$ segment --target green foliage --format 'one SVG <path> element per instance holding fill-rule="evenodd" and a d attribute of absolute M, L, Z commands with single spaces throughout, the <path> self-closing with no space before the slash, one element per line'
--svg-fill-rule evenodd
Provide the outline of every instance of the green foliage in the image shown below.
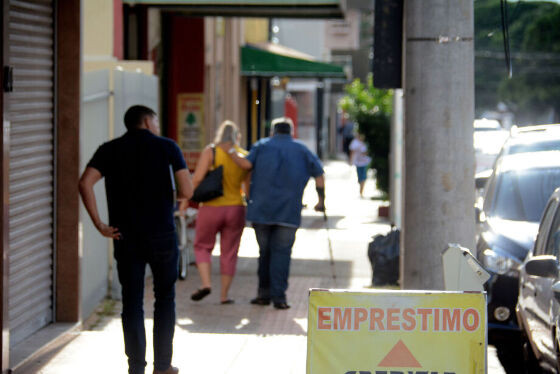
<path fill-rule="evenodd" d="M 390 139 L 390 127 L 392 108 L 392 91 L 378 89 L 373 86 L 373 79 L 370 73 L 366 86 L 357 79 L 345 87 L 347 95 L 343 97 L 339 103 L 340 108 L 350 115 L 351 119 L 358 124 L 358 131 L 364 135 L 370 157 L 372 158 L 371 166 L 376 172 L 377 189 L 388 195 L 389 189 L 389 163 Z"/>
<path fill-rule="evenodd" d="M 513 55 L 513 79 L 508 79 L 505 62 L 501 24 L 500 0 L 475 0 L 475 105 L 478 113 L 488 109 L 494 109 L 498 101 L 505 101 L 514 110 L 518 123 L 534 123 L 540 114 L 551 108 L 555 108 L 556 113 L 560 113 L 560 102 L 557 98 L 560 87 L 560 26 L 560 4 L 543 1 L 526 1 L 508 2 L 510 42 L 510 48 Z"/>
<path fill-rule="evenodd" d="M 560 53 L 560 6 L 556 6 L 550 10 L 550 6 L 545 6 L 541 14 L 528 24 L 524 37 L 522 47 L 526 51 L 542 51 L 554 53 Z"/>
<path fill-rule="evenodd" d="M 528 71 L 519 74 L 511 80 L 505 80 L 501 82 L 498 93 L 503 101 L 510 104 L 513 108 L 516 114 L 517 122 L 521 124 L 534 124 L 539 117 L 539 113 L 547 113 L 550 108 L 554 108 L 557 116 L 560 115 L 560 74 L 552 75 L 551 76 L 534 71 Z M 558 67 L 560 70 L 560 63 Z"/>

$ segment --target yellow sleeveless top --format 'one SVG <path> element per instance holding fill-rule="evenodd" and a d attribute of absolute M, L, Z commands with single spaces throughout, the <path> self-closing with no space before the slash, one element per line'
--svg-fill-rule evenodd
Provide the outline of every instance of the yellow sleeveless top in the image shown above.
<path fill-rule="evenodd" d="M 222 148 L 216 145 L 215 160 L 213 165 L 218 166 L 223 165 L 223 190 L 224 194 L 220 197 L 205 202 L 201 205 L 208 206 L 241 206 L 245 205 L 241 188 L 241 184 L 246 178 L 248 171 L 240 168 Z M 243 155 L 247 155 L 248 151 L 236 146 L 236 150 Z"/>

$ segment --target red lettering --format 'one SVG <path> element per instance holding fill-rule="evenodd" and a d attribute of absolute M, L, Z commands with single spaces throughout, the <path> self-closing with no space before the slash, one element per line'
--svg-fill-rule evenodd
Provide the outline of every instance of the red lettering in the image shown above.
<path fill-rule="evenodd" d="M 367 320 L 367 318 L 368 314 L 366 309 L 364 308 L 355 308 L 354 311 L 354 330 L 359 330 L 360 328 L 360 324 L 365 321 Z"/>
<path fill-rule="evenodd" d="M 434 309 L 434 331 L 439 331 L 440 329 L 440 309 Z"/>
<path fill-rule="evenodd" d="M 380 308 L 371 308 L 370 311 L 370 330 L 376 330 L 375 324 L 376 325 L 378 326 L 378 330 L 383 331 L 384 329 L 383 322 L 384 314 L 384 310 Z"/>
<path fill-rule="evenodd" d="M 333 330 L 351 330 L 351 318 L 352 308 L 334 308 L 334 314 L 333 318 L 334 322 Z"/>
<path fill-rule="evenodd" d="M 402 324 L 402 328 L 407 331 L 411 331 L 415 329 L 416 327 L 416 320 L 414 317 L 415 313 L 414 309 L 410 308 L 406 308 L 403 312 L 403 319 L 409 324 L 405 323 Z"/>
<path fill-rule="evenodd" d="M 396 308 L 390 308 L 388 309 L 387 310 L 387 330 L 392 330 L 392 331 L 396 330 L 400 330 L 400 326 L 399 325 L 395 325 L 394 322 L 396 322 L 399 320 L 398 315 L 400 313 L 400 309 Z"/>
<path fill-rule="evenodd" d="M 422 315 L 422 319 L 421 328 L 422 331 L 427 331 L 428 329 L 428 315 L 432 314 L 432 309 L 420 308 L 418 309 L 417 310 L 418 314 Z"/>
<path fill-rule="evenodd" d="M 450 309 L 443 309 L 443 331 L 460 331 L 460 318 L 461 320 L 460 313 L 460 309 L 453 309 L 452 315 Z"/>
<path fill-rule="evenodd" d="M 318 307 L 318 329 L 321 330 L 329 330 L 331 329 L 330 320 L 330 316 L 331 308 L 322 307 Z"/>
<path fill-rule="evenodd" d="M 463 317 L 463 326 L 467 331 L 472 332 L 479 328 L 480 318 L 478 311 L 472 308 L 469 308 L 464 312 Z M 469 316 L 472 315 L 472 324 L 471 322 Z"/>

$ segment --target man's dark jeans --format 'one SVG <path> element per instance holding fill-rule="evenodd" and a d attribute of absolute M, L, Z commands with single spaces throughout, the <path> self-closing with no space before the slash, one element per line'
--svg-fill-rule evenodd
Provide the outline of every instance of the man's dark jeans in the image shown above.
<path fill-rule="evenodd" d="M 153 344 L 154 350 L 154 369 L 164 371 L 171 365 L 172 345 L 175 323 L 175 283 L 177 279 L 178 259 L 178 250 L 175 232 L 141 239 L 130 234 L 124 235 L 124 239 L 114 241 L 116 261 L 119 279 L 122 287 L 122 321 L 126 354 L 128 358 L 130 374 L 144 374 L 146 363 L 145 359 L 146 345 L 143 304 L 145 271 L 146 264 L 149 264 L 152 272 L 155 298 L 154 311 Z"/>
<path fill-rule="evenodd" d="M 286 302 L 286 291 L 288 287 L 288 276 L 289 276 L 292 247 L 295 241 L 295 234 L 298 228 L 277 225 L 257 224 L 253 224 L 260 251 L 258 266 L 258 274 L 259 280 L 258 297 L 270 299 L 275 303 Z"/>

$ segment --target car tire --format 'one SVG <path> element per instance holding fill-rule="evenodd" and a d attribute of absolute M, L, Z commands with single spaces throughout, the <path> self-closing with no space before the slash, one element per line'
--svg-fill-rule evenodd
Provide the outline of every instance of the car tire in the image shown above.
<path fill-rule="evenodd" d="M 526 369 L 526 373 L 544 373 L 544 372 L 539 363 L 533 351 L 532 347 L 530 343 L 526 337 L 522 338 L 522 342 L 524 362 Z"/>
<path fill-rule="evenodd" d="M 558 344 L 558 341 L 555 335 L 554 339 L 555 343 L 556 361 L 556 373 L 559 374 L 560 374 L 560 348 Z"/>
<path fill-rule="evenodd" d="M 497 356 L 504 369 L 507 374 L 538 374 L 543 372 L 531 348 L 530 344 L 525 337 L 513 339 L 507 342 L 502 342 L 496 345 Z"/>

